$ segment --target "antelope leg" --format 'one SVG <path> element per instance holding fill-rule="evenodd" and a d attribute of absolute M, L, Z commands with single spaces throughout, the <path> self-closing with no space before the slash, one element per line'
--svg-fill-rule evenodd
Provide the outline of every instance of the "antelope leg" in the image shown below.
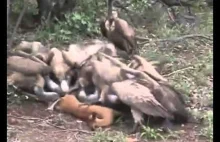
<path fill-rule="evenodd" d="M 62 98 L 60 98 L 57 100 L 49 106 L 46 110 L 48 110 L 53 111 L 55 106 L 60 100 Z"/>

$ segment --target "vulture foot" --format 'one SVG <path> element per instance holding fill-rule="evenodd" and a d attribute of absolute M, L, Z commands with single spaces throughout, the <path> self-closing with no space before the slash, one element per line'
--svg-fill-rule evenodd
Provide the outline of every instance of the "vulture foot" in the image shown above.
<path fill-rule="evenodd" d="M 139 123 L 135 123 L 131 131 L 129 131 L 129 134 L 135 134 L 135 133 L 140 131 L 141 129 L 142 124 Z"/>
<path fill-rule="evenodd" d="M 166 121 L 165 119 L 162 125 L 162 130 L 167 133 L 171 132 L 169 131 L 172 130 L 173 126 L 173 125 L 167 118 Z"/>

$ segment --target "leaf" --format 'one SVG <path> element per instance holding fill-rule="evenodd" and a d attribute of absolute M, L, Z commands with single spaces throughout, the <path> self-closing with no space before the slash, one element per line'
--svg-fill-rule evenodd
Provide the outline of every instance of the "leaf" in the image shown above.
<path fill-rule="evenodd" d="M 88 24 L 87 23 L 86 21 L 82 20 L 81 19 L 81 23 L 84 25 Z"/>

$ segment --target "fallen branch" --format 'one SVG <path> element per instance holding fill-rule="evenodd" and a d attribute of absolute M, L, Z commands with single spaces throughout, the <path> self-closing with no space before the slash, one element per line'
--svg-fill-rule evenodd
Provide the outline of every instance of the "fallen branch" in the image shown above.
<path fill-rule="evenodd" d="M 52 132 L 59 132 L 63 131 L 61 132 L 66 131 L 79 132 L 85 133 L 88 134 L 93 134 L 95 132 L 90 132 L 85 130 L 75 129 L 71 129 L 59 128 L 62 130 L 54 131 Z"/>
<path fill-rule="evenodd" d="M 143 42 L 137 44 L 142 45 L 148 43 L 151 41 L 154 42 L 167 42 L 167 41 L 171 42 L 175 42 L 183 40 L 187 38 L 193 38 L 197 37 L 204 38 L 208 40 L 212 40 L 214 39 L 209 37 L 209 36 L 213 36 L 213 34 L 204 35 L 202 34 L 192 34 L 188 35 L 185 35 L 180 37 L 176 37 L 167 39 L 159 39 L 155 40 L 148 38 L 140 37 L 136 37 L 137 40 L 143 40 Z"/>
<path fill-rule="evenodd" d="M 135 36 L 136 41 L 137 40 L 148 41 L 151 39 L 147 37 L 145 37 Z"/>
<path fill-rule="evenodd" d="M 9 42 L 8 49 L 12 49 L 11 48 L 13 41 L 14 36 L 16 35 L 17 29 L 20 24 L 24 14 L 27 8 L 27 6 L 28 5 L 24 4 L 23 8 L 19 16 L 14 29 L 10 40 Z"/>
<path fill-rule="evenodd" d="M 20 117 L 12 115 L 7 115 L 7 117 L 12 117 L 17 119 L 28 120 L 44 120 L 40 118 L 26 117 Z"/>
<path fill-rule="evenodd" d="M 207 36 L 213 36 L 213 34 L 203 35 L 205 34 L 189 34 L 191 35 L 186 35 L 179 37 L 172 38 L 168 39 L 163 39 L 155 40 L 155 42 L 162 42 L 171 41 L 175 42 L 188 38 L 192 38 L 199 37 L 204 38 L 208 40 L 214 40 L 211 38 Z"/>
<path fill-rule="evenodd" d="M 167 77 L 182 71 L 187 70 L 193 68 L 192 66 L 188 66 L 188 67 L 183 68 L 172 72 L 168 74 L 162 75 L 165 77 Z"/>

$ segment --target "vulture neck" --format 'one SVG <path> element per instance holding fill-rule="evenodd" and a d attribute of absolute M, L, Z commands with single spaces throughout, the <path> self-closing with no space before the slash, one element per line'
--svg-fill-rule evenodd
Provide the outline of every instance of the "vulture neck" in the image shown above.
<path fill-rule="evenodd" d="M 108 5 L 107 3 L 108 7 L 108 14 L 107 19 L 109 20 L 111 18 L 112 14 L 112 9 L 114 0 L 108 0 Z"/>

